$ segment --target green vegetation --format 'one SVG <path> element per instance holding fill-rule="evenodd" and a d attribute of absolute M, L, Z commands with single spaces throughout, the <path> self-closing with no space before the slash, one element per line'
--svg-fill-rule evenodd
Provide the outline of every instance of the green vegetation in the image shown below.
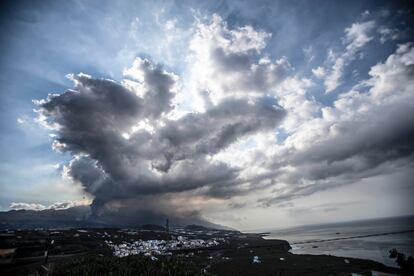
<path fill-rule="evenodd" d="M 153 261 L 146 257 L 139 255 L 130 256 L 121 258 L 95 255 L 89 255 L 56 264 L 55 268 L 53 270 L 53 275 L 82 275 L 86 276 L 91 275 L 113 276 L 118 275 L 151 275 L 170 276 L 201 275 L 201 269 L 195 264 L 188 261 L 185 262 L 175 257 L 168 256 L 166 257 L 160 257 L 157 261 Z"/>

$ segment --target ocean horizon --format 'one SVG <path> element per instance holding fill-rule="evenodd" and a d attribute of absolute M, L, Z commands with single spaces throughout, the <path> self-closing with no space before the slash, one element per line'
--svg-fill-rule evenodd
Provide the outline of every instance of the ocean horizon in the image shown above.
<path fill-rule="evenodd" d="M 372 260 L 382 263 L 388 266 L 398 267 L 394 259 L 389 258 L 389 250 L 394 248 L 408 256 L 414 256 L 414 215 L 408 216 L 380 218 L 332 223 L 297 226 L 281 229 L 267 229 L 268 235 L 264 238 L 271 239 L 280 239 L 287 240 L 292 247 L 291 252 L 296 254 L 327 255 L 331 255 L 341 257 L 358 258 Z"/>

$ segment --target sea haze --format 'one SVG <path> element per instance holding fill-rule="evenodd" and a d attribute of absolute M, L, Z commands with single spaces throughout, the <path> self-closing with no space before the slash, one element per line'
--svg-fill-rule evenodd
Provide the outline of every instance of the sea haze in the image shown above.
<path fill-rule="evenodd" d="M 374 260 L 390 266 L 397 266 L 394 260 L 389 258 L 388 251 L 393 248 L 409 256 L 414 256 L 414 216 L 407 216 L 403 217 L 399 217 L 365 220 L 355 221 L 331 224 L 308 225 L 295 227 L 284 229 L 273 229 L 267 238 L 285 239 L 291 244 L 293 253 L 298 254 L 311 254 L 315 255 L 322 254 L 332 255 L 344 257 L 360 258 Z M 359 237 L 346 239 L 341 238 L 360 236 Z"/>

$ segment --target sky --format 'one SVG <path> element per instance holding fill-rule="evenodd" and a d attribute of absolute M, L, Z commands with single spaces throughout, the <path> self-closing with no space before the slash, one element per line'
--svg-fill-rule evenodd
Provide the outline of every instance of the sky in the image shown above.
<path fill-rule="evenodd" d="M 414 167 L 414 70 L 413 11 L 408 1 L 55 1 L 20 1 L 2 1 L 0 19 L 0 210 L 21 209 L 58 209 L 90 204 L 96 214 L 134 211 L 138 215 L 202 218 L 212 222 L 246 230 L 413 214 Z"/>

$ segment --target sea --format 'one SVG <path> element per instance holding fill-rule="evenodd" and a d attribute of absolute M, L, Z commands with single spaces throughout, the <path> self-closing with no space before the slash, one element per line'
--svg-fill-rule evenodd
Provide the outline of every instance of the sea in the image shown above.
<path fill-rule="evenodd" d="M 407 216 L 403 217 L 399 217 L 376 219 L 354 221 L 337 223 L 299 226 L 283 229 L 271 229 L 267 238 L 288 240 L 292 248 L 291 252 L 295 254 L 311 254 L 318 255 L 322 254 L 373 260 L 389 266 L 398 267 L 394 259 L 389 259 L 389 250 L 394 248 L 408 256 L 414 256 L 414 216 Z"/>

